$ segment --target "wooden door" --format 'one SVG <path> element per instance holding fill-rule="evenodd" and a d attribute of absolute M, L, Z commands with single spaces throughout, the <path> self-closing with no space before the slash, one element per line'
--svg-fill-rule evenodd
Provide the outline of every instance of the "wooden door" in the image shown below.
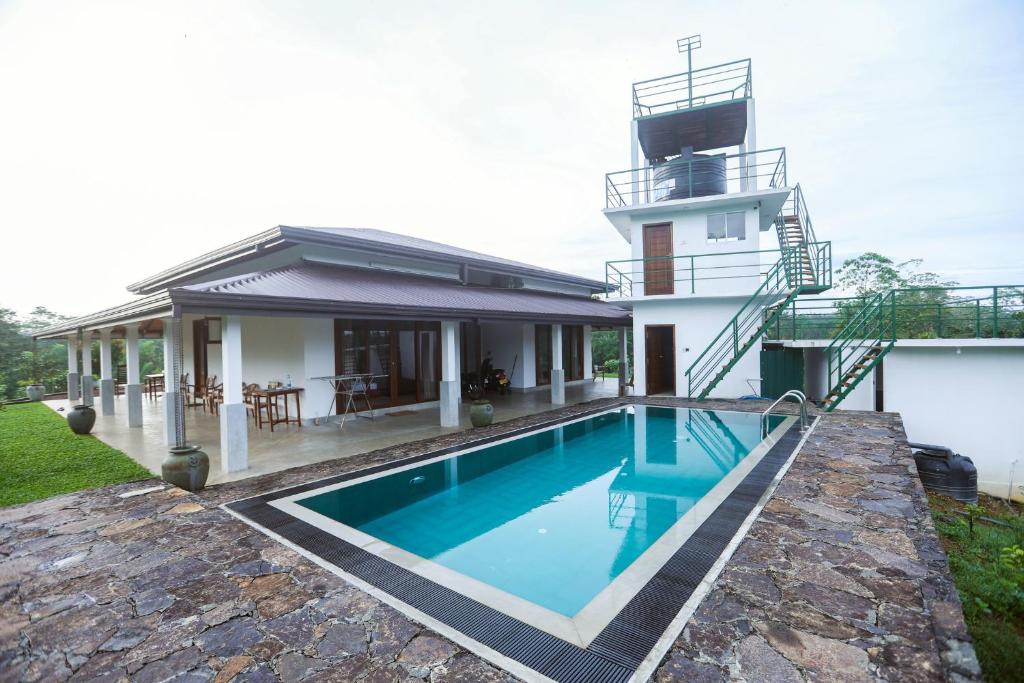
<path fill-rule="evenodd" d="M 674 267 L 671 223 L 643 225 L 644 273 L 644 295 L 672 294 L 674 290 Z"/>
<path fill-rule="evenodd" d="M 652 395 L 666 392 L 675 395 L 675 376 L 674 327 L 670 325 L 647 325 L 645 329 L 646 369 L 646 395 Z"/>

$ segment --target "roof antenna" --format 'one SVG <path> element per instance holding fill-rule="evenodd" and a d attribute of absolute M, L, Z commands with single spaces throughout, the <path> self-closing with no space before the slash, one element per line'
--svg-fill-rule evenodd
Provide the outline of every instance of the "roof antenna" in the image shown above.
<path fill-rule="evenodd" d="M 687 56 L 687 74 L 688 96 L 689 105 L 692 109 L 693 104 L 692 61 L 692 50 L 701 48 L 701 34 L 695 34 L 688 37 L 677 39 L 677 48 L 679 53 L 685 52 Z"/>

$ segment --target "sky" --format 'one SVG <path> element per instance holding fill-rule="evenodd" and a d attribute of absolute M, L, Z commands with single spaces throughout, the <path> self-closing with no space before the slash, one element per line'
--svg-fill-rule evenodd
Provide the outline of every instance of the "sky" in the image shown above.
<path fill-rule="evenodd" d="M 700 32 L 704 45 L 695 55 L 696 67 L 751 57 L 759 147 L 786 146 L 789 176 L 803 187 L 819 239 L 831 239 L 836 262 L 872 250 L 899 260 L 923 258 L 925 267 L 964 284 L 1024 284 L 1024 222 L 1016 202 L 1023 189 L 1024 2 L 691 2 L 687 0 L 525 2 L 192 2 L 28 2 L 0 1 L 0 230 L 4 231 L 0 305 L 24 313 L 37 305 L 75 316 L 129 300 L 125 285 L 212 249 L 280 224 L 367 227 L 396 231 L 603 280 L 604 261 L 628 257 L 628 246 L 602 215 L 605 173 L 629 168 L 630 83 L 686 69 L 675 38 Z"/>

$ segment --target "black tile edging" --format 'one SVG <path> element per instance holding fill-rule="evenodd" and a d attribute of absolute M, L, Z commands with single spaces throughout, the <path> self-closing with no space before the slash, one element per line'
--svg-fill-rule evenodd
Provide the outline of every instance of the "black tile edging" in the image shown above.
<path fill-rule="evenodd" d="M 615 408 L 606 406 L 430 452 L 229 503 L 225 506 L 242 517 L 277 534 L 339 568 L 484 645 L 560 683 L 624 683 L 643 662 L 713 566 L 800 441 L 799 425 L 792 425 L 715 510 L 585 649 L 574 645 L 377 556 L 270 506 L 269 501 L 512 437 Z"/>

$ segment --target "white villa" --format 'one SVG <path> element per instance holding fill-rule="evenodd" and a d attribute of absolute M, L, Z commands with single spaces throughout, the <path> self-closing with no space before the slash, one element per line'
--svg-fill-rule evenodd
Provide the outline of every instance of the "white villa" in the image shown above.
<path fill-rule="evenodd" d="M 79 318 L 41 333 L 40 337 L 68 337 L 70 399 L 90 402 L 94 393 L 90 349 L 94 339 L 100 341 L 100 413 L 112 416 L 116 404 L 111 352 L 112 338 L 126 340 L 126 425 L 142 427 L 145 385 L 139 375 L 138 339 L 157 335 L 164 339 L 165 378 L 189 375 L 189 385 L 203 387 L 211 377 L 224 389 L 219 411 L 221 468 L 228 473 L 248 468 L 248 413 L 242 384 L 280 382 L 302 388 L 301 419 L 307 423 L 333 417 L 344 408 L 330 383 L 316 378 L 363 374 L 373 377 L 366 389 L 375 412 L 438 407 L 441 427 L 456 427 L 466 376 L 478 370 L 486 353 L 510 376 L 512 391 L 548 390 L 551 405 L 564 404 L 566 386 L 592 380 L 591 335 L 594 326 L 623 330 L 629 323 L 629 311 L 591 297 L 604 289 L 604 283 L 393 233 L 371 230 L 280 226 L 185 262 L 128 287 L 138 298 L 130 303 Z M 165 444 L 174 445 L 177 424 L 186 418 L 175 410 L 177 385 L 169 382 L 163 402 Z"/>
<path fill-rule="evenodd" d="M 440 427 L 456 428 L 467 381 L 488 352 L 509 375 L 513 392 L 547 392 L 544 407 L 565 403 L 567 386 L 592 381 L 591 335 L 595 327 L 620 331 L 620 392 L 631 382 L 633 394 L 733 398 L 749 395 L 775 397 L 796 388 L 825 408 L 900 411 L 911 440 L 943 444 L 975 459 L 981 489 L 1005 496 L 1016 459 L 1024 458 L 1021 386 L 1024 370 L 1024 286 L 943 288 L 941 306 L 929 290 L 895 290 L 865 299 L 821 296 L 832 287 L 832 244 L 819 240 L 784 147 L 758 147 L 750 59 L 694 70 L 691 52 L 701 44 L 697 36 L 678 41 L 690 64 L 686 72 L 633 84 L 632 168 L 605 176 L 606 217 L 629 245 L 632 258 L 607 262 L 605 282 L 592 280 L 401 235 L 373 230 L 279 226 L 173 267 L 128 287 L 135 301 L 70 321 L 38 336 L 69 339 L 69 399 L 93 400 L 90 346 L 97 338 L 101 348 L 100 405 L 108 417 L 116 407 L 110 340 L 123 337 L 127 351 L 125 425 L 136 429 L 145 421 L 137 347 L 139 337 L 162 336 L 167 379 L 188 374 L 193 385 L 203 386 L 211 376 L 224 386 L 219 413 L 220 466 L 224 472 L 239 472 L 250 466 L 243 384 L 277 381 L 301 387 L 302 420 L 307 422 L 334 418 L 339 410 L 331 384 L 317 378 L 357 373 L 373 376 L 369 398 L 378 410 L 437 409 Z M 167 445 L 185 418 L 174 410 L 176 382 L 169 382 L 162 417 Z M 634 369 L 626 364 L 626 329 L 632 328 Z"/>

